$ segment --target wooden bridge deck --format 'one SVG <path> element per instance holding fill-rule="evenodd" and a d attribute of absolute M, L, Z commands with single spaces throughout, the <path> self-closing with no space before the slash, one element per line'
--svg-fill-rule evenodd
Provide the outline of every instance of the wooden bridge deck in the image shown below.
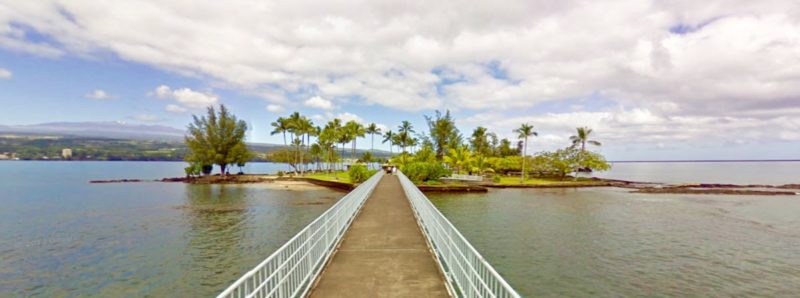
<path fill-rule="evenodd" d="M 319 278 L 316 285 L 310 293 L 310 297 L 449 297 L 443 278 L 430 252 L 397 176 L 386 175 L 381 180 L 346 233 L 338 250 Z"/>

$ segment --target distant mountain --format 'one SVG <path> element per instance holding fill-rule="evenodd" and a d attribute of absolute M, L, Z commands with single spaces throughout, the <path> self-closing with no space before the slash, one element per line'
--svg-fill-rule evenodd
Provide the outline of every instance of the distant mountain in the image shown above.
<path fill-rule="evenodd" d="M 47 123 L 27 125 L 11 125 L 13 126 L 0 125 L 0 134 L 23 134 L 46 135 L 108 138 L 119 139 L 152 140 L 177 141 L 183 139 L 185 131 L 177 128 L 159 125 L 144 125 L 132 124 L 124 122 L 55 122 L 51 123 Z"/>
<path fill-rule="evenodd" d="M 126 150 L 137 154 L 144 150 L 168 149 L 173 148 L 185 149 L 183 142 L 185 131 L 177 128 L 159 125 L 142 125 L 123 122 L 54 122 L 41 124 L 23 125 L 0 125 L 0 148 L 8 152 L 16 152 L 20 150 L 19 146 L 45 147 L 53 152 L 41 153 L 45 156 L 58 155 L 62 148 L 78 148 L 92 144 L 106 149 L 121 145 L 114 141 L 132 140 L 137 141 L 150 141 L 165 142 L 153 148 L 141 144 L 131 145 Z M 276 144 L 248 142 L 248 146 L 255 151 L 263 153 L 270 153 L 286 147 L 282 144 Z M 38 139 L 42 137 L 57 137 L 58 140 L 51 140 L 47 142 L 30 142 L 8 135 L 32 136 L 31 140 Z M 379 157 L 388 157 L 390 153 L 382 150 L 375 150 L 375 155 Z M 356 154 L 359 156 L 370 150 L 358 149 Z M 345 152 L 345 157 L 350 157 L 351 152 L 349 148 Z M 174 157 L 180 159 L 182 156 Z"/>

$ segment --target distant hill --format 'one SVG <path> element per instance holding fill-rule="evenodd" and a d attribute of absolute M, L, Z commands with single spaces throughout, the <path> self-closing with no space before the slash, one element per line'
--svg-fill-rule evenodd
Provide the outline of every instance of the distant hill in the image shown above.
<path fill-rule="evenodd" d="M 182 160 L 188 150 L 183 142 L 184 130 L 158 125 L 140 125 L 121 122 L 55 122 L 42 124 L 9 126 L 0 124 L 0 154 L 13 152 L 13 156 L 22 159 L 60 159 L 62 149 L 69 148 L 73 151 L 73 160 Z M 247 143 L 250 148 L 259 153 L 271 153 L 286 147 L 281 144 L 257 143 Z M 388 157 L 390 153 L 376 149 L 375 155 L 379 157 Z M 349 158 L 351 150 L 347 148 L 344 157 Z M 357 156 L 369 150 L 358 149 Z M 263 160 L 260 156 L 257 160 Z"/>
<path fill-rule="evenodd" d="M 176 141 L 182 141 L 185 131 L 171 127 L 159 125 L 144 125 L 132 124 L 124 122 L 54 122 L 52 123 L 47 123 L 28 125 L 16 125 L 10 126 L 4 125 L 0 125 L 0 134 L 50 135 L 57 136 L 90 137 L 99 138 L 122 139 L 145 140 Z"/>

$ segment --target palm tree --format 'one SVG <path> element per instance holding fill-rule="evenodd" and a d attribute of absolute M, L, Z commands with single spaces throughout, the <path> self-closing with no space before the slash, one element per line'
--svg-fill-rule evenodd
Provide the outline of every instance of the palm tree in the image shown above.
<path fill-rule="evenodd" d="M 405 159 L 406 147 L 410 144 L 411 134 L 415 132 L 412 125 L 409 121 L 405 120 L 398 126 L 398 131 L 399 131 L 398 135 L 399 143 L 402 149 L 402 161 L 405 165 Z"/>
<path fill-rule="evenodd" d="M 276 120 L 277 121 L 271 123 L 271 126 L 275 129 L 269 134 L 274 135 L 275 135 L 279 133 L 282 133 L 283 137 L 284 145 L 288 146 L 286 139 L 286 133 L 289 129 L 288 121 L 286 118 L 280 117 Z"/>
<path fill-rule="evenodd" d="M 390 156 L 393 155 L 393 151 L 392 153 L 394 143 L 393 141 L 395 137 L 396 134 L 391 130 L 388 130 L 383 134 L 384 138 L 383 137 L 382 143 L 390 142 Z"/>
<path fill-rule="evenodd" d="M 454 167 L 457 173 L 461 173 L 461 170 L 468 167 L 472 161 L 472 155 L 469 149 L 465 146 L 458 146 L 460 147 L 451 148 L 444 157 L 444 161 Z"/>
<path fill-rule="evenodd" d="M 408 144 L 409 140 L 412 136 L 410 134 L 415 132 L 412 125 L 409 121 L 405 120 L 398 126 L 398 130 L 400 137 L 401 135 L 400 140 L 401 140 L 400 145 L 402 148 L 402 152 L 405 153 L 405 148 Z"/>
<path fill-rule="evenodd" d="M 337 143 L 342 144 L 341 155 L 342 160 L 344 157 L 344 147 L 347 142 L 349 142 L 349 137 L 344 129 L 343 129 L 341 120 L 337 118 L 328 122 L 325 129 L 330 131 L 330 135 L 332 143 Z"/>
<path fill-rule="evenodd" d="M 581 153 L 585 152 L 586 143 L 597 146 L 603 145 L 598 141 L 589 139 L 593 131 L 590 127 L 580 127 L 576 129 L 578 134 L 569 137 L 573 144 L 572 146 L 576 147 L 580 144 Z"/>
<path fill-rule="evenodd" d="M 381 129 L 374 123 L 370 123 L 366 128 L 366 133 L 370 135 L 371 137 L 371 153 L 375 154 L 374 153 L 374 135 L 381 135 Z"/>
<path fill-rule="evenodd" d="M 310 136 L 316 131 L 316 127 L 313 125 L 313 121 L 303 116 L 301 116 L 296 124 L 296 130 L 300 137 L 300 147 L 305 148 L 299 151 L 298 153 L 300 157 L 301 175 L 302 175 L 305 169 L 304 157 L 307 150 L 306 145 L 306 141 L 310 141 Z"/>
<path fill-rule="evenodd" d="M 366 133 L 365 129 L 363 125 L 355 121 L 351 120 L 345 124 L 345 129 L 350 137 L 350 141 L 352 141 L 352 158 L 356 158 L 356 146 L 357 138 L 364 137 Z"/>
<path fill-rule="evenodd" d="M 513 130 L 513 132 L 518 134 L 518 139 L 524 139 L 524 145 L 522 153 L 521 151 L 522 157 L 522 164 L 521 183 L 524 183 L 525 171 L 525 159 L 527 151 L 528 137 L 533 136 L 538 136 L 538 133 L 533 130 L 535 128 L 531 125 L 524 123 L 518 128 Z"/>

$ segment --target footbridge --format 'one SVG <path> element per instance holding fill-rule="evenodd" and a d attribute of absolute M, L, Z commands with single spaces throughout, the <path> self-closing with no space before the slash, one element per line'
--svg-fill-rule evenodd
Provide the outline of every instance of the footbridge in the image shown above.
<path fill-rule="evenodd" d="M 269 297 L 520 297 L 411 181 L 399 171 L 394 175 L 387 175 L 380 171 L 340 200 L 252 270 L 246 273 L 218 296 L 224 298 Z"/>

